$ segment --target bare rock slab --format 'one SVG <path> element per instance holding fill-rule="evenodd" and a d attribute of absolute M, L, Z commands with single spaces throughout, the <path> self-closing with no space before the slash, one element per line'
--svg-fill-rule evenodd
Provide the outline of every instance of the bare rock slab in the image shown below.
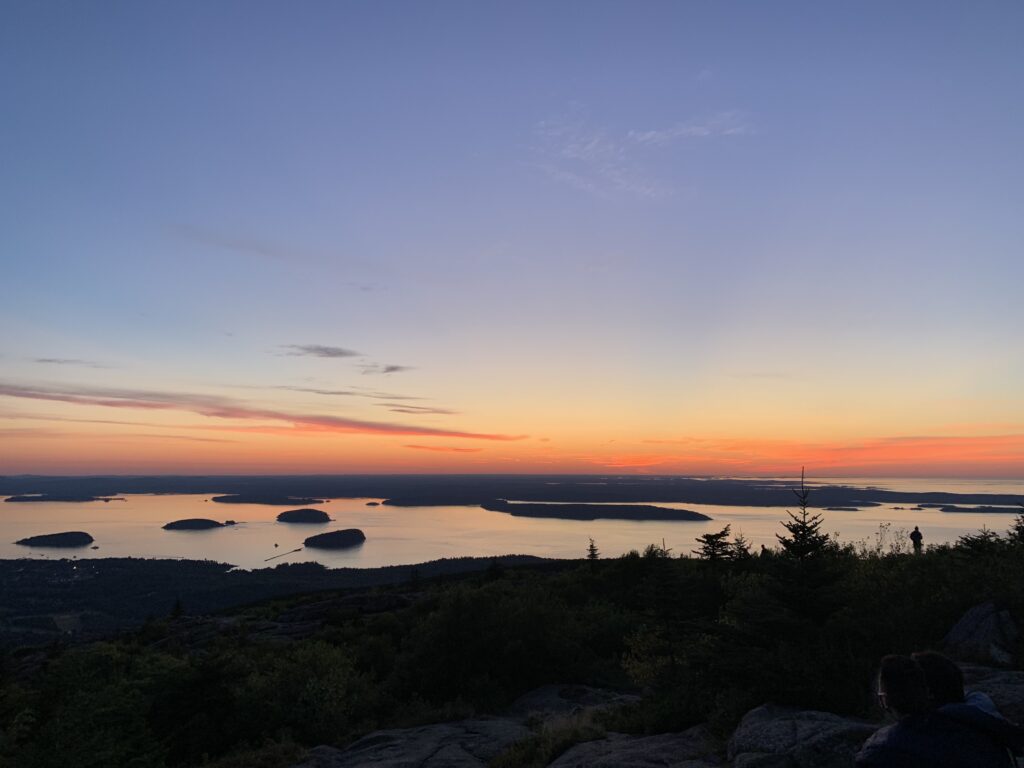
<path fill-rule="evenodd" d="M 728 756 L 734 768 L 851 768 L 855 754 L 866 739 L 877 729 L 877 725 L 825 712 L 795 709 L 773 705 L 762 705 L 747 713 L 731 737 L 728 747 Z"/>
<path fill-rule="evenodd" d="M 606 738 L 575 745 L 550 764 L 549 768 L 711 768 L 722 765 L 704 726 L 696 726 L 683 732 L 648 736 L 631 736 L 623 734 L 609 734 Z"/>
<path fill-rule="evenodd" d="M 375 731 L 343 750 L 321 746 L 310 751 L 304 760 L 292 768 L 354 768 L 373 765 L 377 768 L 485 768 L 486 764 L 514 743 L 530 736 L 529 729 L 517 722 L 502 718 L 459 721 L 412 728 Z"/>

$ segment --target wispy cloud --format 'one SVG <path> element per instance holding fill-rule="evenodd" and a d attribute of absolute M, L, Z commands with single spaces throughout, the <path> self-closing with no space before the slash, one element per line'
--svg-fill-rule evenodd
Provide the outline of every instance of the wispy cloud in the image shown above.
<path fill-rule="evenodd" d="M 599 196 L 620 193 L 641 197 L 656 198 L 665 196 L 670 192 L 665 186 L 645 172 L 639 163 L 628 155 L 628 146 L 609 131 L 592 126 L 579 115 L 542 121 L 535 128 L 536 143 L 535 152 L 539 159 L 535 165 L 553 180 Z"/>
<path fill-rule="evenodd" d="M 430 446 L 411 444 L 407 444 L 402 446 L 409 449 L 437 452 L 445 452 L 468 453 L 478 452 L 482 450 L 478 448 L 469 448 L 442 446 Z"/>
<path fill-rule="evenodd" d="M 291 431 L 393 435 L 413 435 L 501 441 L 521 440 L 527 436 L 483 433 L 363 420 L 318 414 L 298 414 L 251 406 L 236 400 L 218 396 L 190 393 L 175 393 L 94 387 L 78 387 L 72 388 L 9 384 L 0 382 L 0 396 L 116 408 L 183 411 L 218 419 L 278 421 L 288 424 Z"/>
<path fill-rule="evenodd" d="M 314 344 L 288 344 L 281 347 L 288 350 L 285 354 L 292 356 L 309 356 L 325 358 L 338 358 L 361 357 L 361 353 L 345 348 L 333 346 Z"/>
<path fill-rule="evenodd" d="M 327 396 L 372 398 L 371 399 L 404 401 L 421 400 L 425 398 L 415 396 L 403 395 L 372 390 L 365 390 L 360 388 L 340 389 L 331 389 L 283 385 L 269 387 L 252 387 L 260 389 L 274 389 Z"/>
<path fill-rule="evenodd" d="M 436 407 L 408 405 L 396 403 L 376 403 L 375 405 L 386 408 L 392 412 L 410 414 L 439 415 L 455 415 L 460 412 Z"/>
<path fill-rule="evenodd" d="M 704 119 L 679 122 L 665 128 L 650 130 L 629 130 L 624 133 L 595 126 L 576 105 L 567 116 L 541 121 L 535 128 L 535 166 L 552 180 L 601 197 L 623 194 L 636 197 L 657 199 L 672 195 L 673 189 L 648 168 L 662 161 L 651 157 L 648 150 L 662 148 L 680 140 L 744 135 L 753 132 L 749 124 L 737 111 L 719 112 Z"/>
<path fill-rule="evenodd" d="M 666 128 L 645 131 L 631 130 L 627 135 L 628 139 L 639 144 L 654 145 L 665 145 L 678 140 L 744 135 L 752 133 L 752 129 L 739 112 L 732 111 L 718 113 L 705 119 L 680 122 Z"/>
<path fill-rule="evenodd" d="M 378 364 L 374 363 L 361 366 L 362 374 L 389 374 L 414 370 L 414 367 L 410 366 L 391 364 Z"/>
<path fill-rule="evenodd" d="M 31 359 L 36 363 L 50 365 L 64 365 L 86 367 L 100 369 L 108 369 L 113 366 L 90 360 L 71 358 L 56 358 L 40 357 Z"/>

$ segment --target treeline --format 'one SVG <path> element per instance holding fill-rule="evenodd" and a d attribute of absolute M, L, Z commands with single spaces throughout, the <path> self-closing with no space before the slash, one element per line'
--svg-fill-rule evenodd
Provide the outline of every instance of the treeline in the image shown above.
<path fill-rule="evenodd" d="M 842 546 L 820 532 L 820 517 L 807 511 L 806 499 L 781 530 L 777 547 L 758 553 L 726 531 L 700 537 L 692 552 L 674 553 L 656 545 L 613 559 L 599 558 L 599 540 L 576 564 L 558 571 L 496 567 L 474 577 L 392 588 L 408 597 L 403 608 L 371 614 L 338 611 L 302 641 L 268 641 L 235 626 L 197 647 L 178 626 L 189 619 L 158 620 L 116 641 L 53 651 L 40 670 L 26 674 L 21 652 L 7 655 L 0 693 L 0 765 L 39 768 L 69 765 L 146 768 L 205 765 L 227 768 L 289 765 L 307 747 L 322 743 L 343 745 L 369 731 L 501 711 L 520 694 L 542 684 L 572 682 L 644 691 L 641 704 L 608 715 L 607 728 L 630 732 L 674 731 L 706 721 L 724 735 L 749 708 L 768 701 L 847 714 L 872 714 L 871 676 L 880 655 L 935 646 L 966 609 L 989 599 L 1024 615 L 1024 515 L 1004 534 L 984 531 L 915 556 L 883 528 L 875 542 Z M 272 620 L 302 602 L 295 598 L 248 609 L 249 617 Z"/>

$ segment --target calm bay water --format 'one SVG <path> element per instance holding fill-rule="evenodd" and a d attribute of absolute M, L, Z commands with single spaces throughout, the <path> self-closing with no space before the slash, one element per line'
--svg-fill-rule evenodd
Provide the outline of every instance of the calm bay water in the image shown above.
<path fill-rule="evenodd" d="M 446 557 L 522 554 L 559 558 L 582 557 L 591 536 L 604 556 L 615 556 L 662 541 L 676 553 L 691 551 L 695 537 L 731 524 L 733 534 L 741 533 L 755 546 L 774 545 L 786 508 L 658 503 L 662 506 L 700 511 L 714 518 L 706 522 L 639 522 L 608 520 L 583 521 L 522 518 L 469 506 L 409 507 L 366 506 L 371 499 L 335 499 L 318 506 L 334 519 L 325 525 L 282 524 L 274 519 L 285 507 L 250 504 L 221 504 L 210 502 L 210 495 L 129 495 L 122 501 L 73 503 L 45 502 L 0 504 L 0 558 L 125 557 L 207 559 L 231 563 L 243 568 L 269 567 L 279 563 L 315 561 L 330 567 L 370 567 L 416 563 Z M 847 542 L 874 541 L 881 524 L 889 523 L 889 536 L 902 536 L 917 524 L 924 533 L 926 545 L 953 541 L 984 526 L 1002 532 L 1011 524 L 1013 514 L 945 513 L 933 509 L 914 511 L 905 503 L 845 512 L 817 510 L 825 519 L 824 530 Z M 1024 495 L 1024 481 L 842 478 L 832 482 L 913 492 L 998 493 Z M 318 532 L 351 527 L 363 529 L 368 540 L 358 549 L 334 552 L 307 549 L 267 560 L 302 546 L 304 538 Z M 12 544 L 15 540 L 34 535 L 80 529 L 94 536 L 98 549 L 29 548 Z M 205 531 L 164 531 L 162 524 L 191 516 L 238 521 L 235 526 Z"/>

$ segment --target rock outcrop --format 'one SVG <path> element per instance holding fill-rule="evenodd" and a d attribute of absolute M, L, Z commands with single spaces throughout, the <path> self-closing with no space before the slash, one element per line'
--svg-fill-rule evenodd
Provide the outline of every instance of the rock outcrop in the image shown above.
<path fill-rule="evenodd" d="M 344 750 L 321 746 L 311 749 L 305 759 L 293 768 L 354 768 L 373 765 L 377 768 L 483 768 L 508 747 L 530 735 L 529 729 L 514 720 L 502 718 L 469 720 L 431 725 L 414 728 L 376 731 L 367 735 Z"/>
<path fill-rule="evenodd" d="M 704 726 L 696 726 L 683 732 L 639 737 L 613 733 L 602 739 L 581 743 L 572 747 L 550 764 L 550 768 L 663 768 L 670 765 L 679 768 L 711 768 L 722 764 Z"/>
<path fill-rule="evenodd" d="M 1020 634 L 1017 626 L 1008 610 L 998 610 L 994 602 L 986 602 L 969 609 L 944 638 L 943 645 L 948 654 L 955 658 L 1007 666 L 1013 663 L 1013 649 L 1016 645 Z"/>
<path fill-rule="evenodd" d="M 745 715 L 729 741 L 728 756 L 733 768 L 850 768 L 853 764 L 853 757 L 864 741 L 877 729 L 877 725 L 824 712 L 799 710 L 768 704 L 755 708 Z"/>
<path fill-rule="evenodd" d="M 327 532 L 309 537 L 304 540 L 304 545 L 308 547 L 326 549 L 343 549 L 361 545 L 366 539 L 365 535 L 360 529 L 343 529 Z"/>
<path fill-rule="evenodd" d="M 14 542 L 18 545 L 33 547 L 52 547 L 69 548 L 89 546 L 94 540 L 89 533 L 78 531 L 56 533 L 32 536 Z"/>

